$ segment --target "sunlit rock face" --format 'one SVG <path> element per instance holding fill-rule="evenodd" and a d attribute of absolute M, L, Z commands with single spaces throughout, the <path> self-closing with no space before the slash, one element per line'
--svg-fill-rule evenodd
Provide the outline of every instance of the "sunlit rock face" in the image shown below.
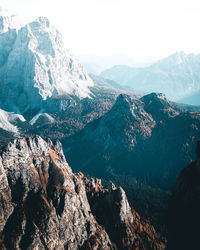
<path fill-rule="evenodd" d="M 0 61 L 0 69 L 1 107 L 9 111 L 17 111 L 22 113 L 30 109 L 43 107 L 42 104 L 50 99 L 64 97 L 68 95 L 76 96 L 80 99 L 86 97 L 90 97 L 90 92 L 89 87 L 94 85 L 92 81 L 84 70 L 82 66 L 64 47 L 61 34 L 50 23 L 48 19 L 44 17 L 40 17 L 36 20 L 19 29 L 12 23 L 8 17 L 1 17 L 0 22 L 0 51 L 3 55 Z"/>
<path fill-rule="evenodd" d="M 45 140 L 38 136 L 34 136 L 29 138 L 17 139 L 7 145 L 0 153 L 0 197 L 1 201 L 0 208 L 0 249 L 70 249 L 103 249 L 140 249 L 164 249 L 165 242 L 150 224 L 143 221 L 135 211 L 130 208 L 126 195 L 122 188 L 117 187 L 113 184 L 107 189 L 102 186 L 100 180 L 91 178 L 89 181 L 82 173 L 74 174 L 65 159 L 61 145 L 59 141 L 52 142 L 49 138 Z"/>
<path fill-rule="evenodd" d="M 1 200 L 0 213 L 0 235 L 1 239 L 0 244 L 0 249 L 12 249 L 16 248 L 23 249 L 78 249 L 98 231 L 100 227 L 91 212 L 87 198 L 85 188 L 81 178 L 75 176 L 65 160 L 61 145 L 58 141 L 53 143 L 49 140 L 45 141 L 41 137 L 36 136 L 26 139 L 18 139 L 8 145 L 1 154 L 0 159 L 0 171 L 1 189 L 0 196 Z M 113 249 L 109 237 L 102 227 L 95 246 L 99 249 Z"/>

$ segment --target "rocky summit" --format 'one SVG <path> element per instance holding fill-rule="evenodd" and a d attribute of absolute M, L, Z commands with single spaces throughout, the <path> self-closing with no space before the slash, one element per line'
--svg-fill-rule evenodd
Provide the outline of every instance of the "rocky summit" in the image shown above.
<path fill-rule="evenodd" d="M 12 142 L 2 149 L 0 159 L 0 198 L 1 202 L 0 211 L 0 245 L 1 249 L 111 249 L 164 249 L 165 244 L 165 240 L 160 237 L 149 223 L 145 221 L 130 207 L 124 191 L 121 187 L 116 187 L 111 181 L 108 188 L 104 188 L 99 179 L 87 179 L 82 173 L 74 174 L 67 163 L 63 154 L 62 147 L 59 141 L 53 142 L 49 139 L 45 140 L 38 136 L 35 136 L 24 139 L 16 139 Z"/>
<path fill-rule="evenodd" d="M 60 32 L 52 26 L 46 17 L 40 17 L 34 21 L 22 27 L 16 27 L 13 17 L 0 17 L 0 52 L 1 56 L 0 63 L 0 107 L 7 111 L 13 111 L 19 113 L 23 113 L 33 109 L 38 109 L 51 108 L 55 107 L 55 102 L 58 103 L 58 99 L 68 95 L 75 96 L 79 98 L 90 97 L 91 93 L 89 87 L 93 86 L 93 82 L 87 74 L 80 63 L 71 55 L 69 51 L 65 49 Z M 62 100 L 58 109 L 67 105 L 65 100 Z M 57 101 L 51 101 L 55 98 Z"/>

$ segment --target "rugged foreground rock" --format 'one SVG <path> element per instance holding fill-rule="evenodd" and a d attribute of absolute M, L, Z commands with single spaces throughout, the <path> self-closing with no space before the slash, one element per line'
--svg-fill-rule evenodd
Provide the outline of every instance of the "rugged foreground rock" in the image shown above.
<path fill-rule="evenodd" d="M 184 249 L 189 249 L 196 250 L 200 249 L 199 233 L 200 217 L 199 210 L 200 212 L 200 140 L 197 145 L 196 152 L 196 161 L 192 162 L 189 166 L 182 170 L 180 174 L 175 187 L 174 186 L 173 194 L 171 198 L 169 203 L 168 222 L 168 230 L 169 232 L 167 249 L 171 250 Z"/>
<path fill-rule="evenodd" d="M 10 143 L 2 150 L 0 158 L 0 197 L 1 201 L 0 210 L 0 248 L 3 249 L 164 249 L 164 242 L 156 232 L 153 227 L 141 219 L 135 211 L 131 209 L 127 200 L 126 195 L 122 188 L 117 188 L 111 182 L 108 189 L 103 188 L 99 179 L 94 179 L 88 180 L 82 173 L 74 174 L 65 159 L 61 145 L 57 140 L 54 144 L 51 140 L 44 140 L 38 136 L 25 139 L 17 139 L 12 143 Z"/>

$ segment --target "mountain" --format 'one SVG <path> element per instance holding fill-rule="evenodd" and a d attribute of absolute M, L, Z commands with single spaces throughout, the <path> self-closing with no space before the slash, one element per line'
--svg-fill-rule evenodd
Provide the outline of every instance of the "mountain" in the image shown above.
<path fill-rule="evenodd" d="M 168 244 L 167 249 L 171 250 L 180 249 L 191 249 L 195 250 L 199 249 L 200 244 L 199 243 L 198 237 L 200 218 L 199 212 L 200 206 L 200 144 L 200 140 L 197 145 L 196 152 L 196 160 L 194 161 L 188 166 L 182 170 L 178 178 L 171 197 L 169 201 L 168 218 L 168 233 L 169 231 L 168 240 Z"/>
<path fill-rule="evenodd" d="M 124 65 L 116 65 L 111 68 L 104 71 L 100 74 L 101 77 L 115 81 L 122 86 L 127 84 L 135 75 L 143 69 L 139 68 L 134 68 L 130 66 Z"/>
<path fill-rule="evenodd" d="M 139 99 L 135 99 L 127 95 L 123 94 L 119 95 L 111 110 L 98 119 L 90 123 L 78 133 L 62 140 L 65 154 L 72 168 L 76 170 L 85 171 L 92 175 L 104 178 L 111 178 L 116 175 L 130 175 L 143 182 L 154 187 L 165 188 L 169 189 L 175 180 L 180 170 L 194 159 L 194 149 L 196 142 L 199 138 L 200 122 L 200 114 L 193 111 L 184 111 L 179 108 L 170 102 L 161 94 L 152 93 Z"/>
<path fill-rule="evenodd" d="M 43 109 L 39 111 L 37 110 L 30 110 L 23 115 L 25 116 L 19 115 L 24 121 L 22 122 L 10 122 L 18 133 L 13 133 L 9 128 L 4 126 L 4 130 L 0 128 L 0 148 L 4 145 L 8 143 L 12 138 L 22 136 L 20 137 L 24 137 L 31 136 L 37 134 L 41 135 L 43 137 L 49 137 L 52 139 L 61 139 L 69 136 L 76 133 L 83 128 L 89 123 L 95 119 L 99 118 L 104 114 L 109 111 L 114 103 L 117 96 L 120 92 L 120 91 L 110 87 L 103 87 L 97 84 L 95 79 L 94 83 L 94 87 L 91 87 L 90 90 L 92 94 L 95 98 L 89 98 L 78 99 L 73 96 L 69 96 L 65 99 L 66 105 L 60 110 L 60 106 L 62 99 L 57 99 L 52 101 L 48 109 L 48 113 Z M 8 115 L 6 117 L 18 115 L 11 112 L 1 111 Z M 5 123 L 5 117 L 0 116 L 0 126 Z M 9 134 L 9 136 L 4 136 Z"/>
<path fill-rule="evenodd" d="M 22 139 L 16 139 L 8 144 L 2 151 L 0 155 L 0 177 L 1 181 L 0 188 L 1 189 L 0 196 L 1 200 L 0 213 L 0 249 L 103 249 L 164 249 L 166 243 L 149 223 L 143 220 L 135 210 L 130 208 L 125 192 L 121 187 L 116 187 L 111 181 L 107 189 L 103 187 L 99 179 L 88 179 L 81 173 L 74 174 L 67 163 L 63 154 L 62 147 L 58 141 L 54 142 L 48 139 L 44 140 L 38 136 Z"/>
<path fill-rule="evenodd" d="M 200 76 L 199 72 L 200 64 L 200 55 L 188 54 L 188 55 L 183 52 L 178 52 L 153 64 L 147 67 L 139 68 L 132 68 L 127 66 L 121 65 L 106 70 L 99 75 L 102 77 L 113 80 L 122 85 L 127 85 L 136 91 L 144 92 L 148 93 L 153 92 L 160 92 L 165 94 L 169 99 L 174 101 L 178 101 L 186 97 L 191 94 L 191 95 L 200 90 Z M 185 100 L 189 104 L 194 104 L 191 99 Z M 199 106 L 200 102 L 194 103 Z"/>
<path fill-rule="evenodd" d="M 17 126 L 18 124 L 26 122 L 23 116 L 18 114 L 15 114 L 11 112 L 7 112 L 1 109 L 0 110 L 0 128 L 6 131 L 7 131 L 18 134 L 19 132 L 19 130 Z"/>
<path fill-rule="evenodd" d="M 184 97 L 179 100 L 177 100 L 181 103 L 189 103 L 193 105 L 198 105 L 199 107 L 200 103 L 200 100 L 199 102 L 200 98 L 200 92 L 199 90 L 195 92 Z"/>
<path fill-rule="evenodd" d="M 90 97 L 91 93 L 89 87 L 93 86 L 93 83 L 79 62 L 66 50 L 62 41 L 62 35 L 50 23 L 48 19 L 44 17 L 40 17 L 36 20 L 16 30 L 7 17 L 1 17 L 0 51 L 2 52 L 2 56 L 0 64 L 0 107 L 5 110 L 17 112 L 22 114 L 30 110 L 53 109 L 57 110 L 62 109 L 69 105 L 67 96 L 74 96 L 80 99 L 86 97 Z"/>
<path fill-rule="evenodd" d="M 88 75 L 90 76 L 94 83 L 95 84 L 98 86 L 103 87 L 110 88 L 115 90 L 119 92 L 119 91 L 121 92 L 125 91 L 130 93 L 128 94 L 131 94 L 132 90 L 129 86 L 122 86 L 116 82 L 112 80 L 106 79 L 102 77 L 92 74 Z M 136 94 L 135 92 L 134 94 Z"/>
<path fill-rule="evenodd" d="M 193 105 L 181 103 L 174 102 L 174 106 L 175 105 L 181 109 L 185 111 L 194 111 L 200 113 L 200 105 Z"/>
<path fill-rule="evenodd" d="M 16 114 L 12 112 L 7 112 L 1 109 L 0 110 L 0 147 L 6 144 L 12 139 L 20 135 L 22 131 L 26 126 L 27 125 L 27 121 L 25 119 L 22 115 Z"/>
<path fill-rule="evenodd" d="M 16 30 L 20 29 L 20 26 L 21 28 L 19 17 L 17 15 L 14 15 L 10 16 L 0 16 L 0 34 L 5 33 L 11 30 L 12 29 Z"/>
<path fill-rule="evenodd" d="M 108 69 L 116 65 L 127 65 L 131 67 L 143 67 L 151 65 L 153 63 L 159 59 L 158 57 L 141 57 L 121 55 L 107 56 L 101 55 L 103 56 L 93 55 L 79 55 L 81 54 L 77 55 L 77 56 L 81 62 L 85 67 L 90 74 L 99 74 L 107 69 Z"/>
<path fill-rule="evenodd" d="M 85 61 L 81 62 L 86 70 L 87 70 L 88 73 L 91 74 L 99 75 L 103 70 L 104 68 L 96 63 L 94 62 L 83 62 Z"/>

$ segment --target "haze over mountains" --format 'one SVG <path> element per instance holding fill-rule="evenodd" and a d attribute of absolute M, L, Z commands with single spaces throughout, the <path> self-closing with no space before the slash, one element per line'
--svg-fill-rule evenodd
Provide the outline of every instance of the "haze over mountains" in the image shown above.
<path fill-rule="evenodd" d="M 200 66 L 200 55 L 188 54 L 188 55 L 183 52 L 178 52 L 153 64 L 147 67 L 139 68 L 133 68 L 129 66 L 123 65 L 114 66 L 113 68 L 106 70 L 100 74 L 100 76 L 115 81 L 123 86 L 125 85 L 131 87 L 135 91 L 140 91 L 141 93 L 160 92 L 165 94 L 170 100 L 196 105 L 200 104 L 199 92 L 200 88 L 200 76 L 199 72 Z"/>
<path fill-rule="evenodd" d="M 81 55 L 77 55 L 77 56 L 86 69 L 89 74 L 93 74 L 98 75 L 105 70 L 112 67 L 116 65 L 126 65 L 132 67 L 143 67 L 151 65 L 153 63 L 159 59 L 157 58 L 149 58 L 143 57 L 145 58 L 137 57 L 133 57 L 121 55 L 111 56 L 105 56 Z"/>

